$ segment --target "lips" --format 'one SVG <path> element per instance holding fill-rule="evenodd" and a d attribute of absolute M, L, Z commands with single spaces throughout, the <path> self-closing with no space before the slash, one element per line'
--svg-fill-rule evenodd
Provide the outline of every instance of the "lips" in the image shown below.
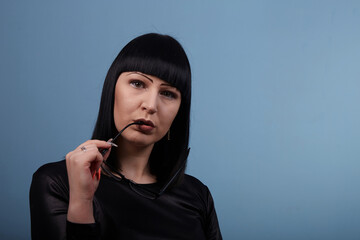
<path fill-rule="evenodd" d="M 138 119 L 134 122 L 140 122 L 143 124 L 139 124 L 138 127 L 141 131 L 148 132 L 150 132 L 153 128 L 154 130 L 155 126 L 153 122 L 149 120 L 142 119 Z"/>
<path fill-rule="evenodd" d="M 139 126 L 143 125 L 146 125 L 154 128 L 155 126 L 152 121 L 143 119 L 139 119 L 134 122 L 140 122 L 144 123 Z"/>

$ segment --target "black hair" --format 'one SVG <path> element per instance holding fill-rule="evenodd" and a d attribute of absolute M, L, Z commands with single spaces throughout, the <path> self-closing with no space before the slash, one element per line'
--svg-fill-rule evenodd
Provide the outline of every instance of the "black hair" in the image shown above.
<path fill-rule="evenodd" d="M 150 172 L 156 176 L 158 182 L 166 182 L 182 165 L 186 166 L 186 162 L 181 162 L 180 156 L 182 152 L 187 150 L 189 141 L 190 116 L 191 94 L 191 71 L 189 62 L 185 52 L 179 42 L 170 36 L 153 33 L 149 33 L 138 37 L 129 42 L 120 52 L 113 62 L 108 71 L 103 87 L 100 106 L 97 121 L 93 133 L 92 139 L 107 140 L 116 135 L 117 131 L 114 121 L 114 100 L 115 86 L 120 74 L 124 72 L 135 71 L 155 76 L 169 83 L 180 91 L 181 95 L 181 105 L 170 129 L 170 140 L 165 136 L 155 144 L 149 159 Z M 173 185 L 179 183 L 184 175 L 185 167 L 183 167 L 180 173 L 175 180 Z M 114 152 L 112 152 L 107 161 L 112 164 L 114 160 Z"/>

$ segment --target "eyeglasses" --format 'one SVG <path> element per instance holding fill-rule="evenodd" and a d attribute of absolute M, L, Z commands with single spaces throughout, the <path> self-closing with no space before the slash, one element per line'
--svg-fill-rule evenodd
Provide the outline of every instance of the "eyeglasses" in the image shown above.
<path fill-rule="evenodd" d="M 155 191 L 133 181 L 127 178 L 110 164 L 106 161 L 103 161 L 103 164 L 101 166 L 102 170 L 109 176 L 115 180 L 121 182 L 119 181 L 124 181 L 129 184 L 132 191 L 145 198 L 154 200 L 161 196 L 176 178 L 184 167 L 187 158 L 190 151 L 190 147 L 186 149 L 184 149 L 180 155 L 180 160 L 181 164 L 179 168 L 171 178 L 164 185 L 159 191 Z M 138 122 L 130 123 L 121 130 L 110 142 L 114 142 L 121 134 L 124 130 L 130 126 L 135 124 L 140 125 L 145 124 L 141 121 Z M 105 149 L 100 152 L 104 156 L 108 149 Z"/>

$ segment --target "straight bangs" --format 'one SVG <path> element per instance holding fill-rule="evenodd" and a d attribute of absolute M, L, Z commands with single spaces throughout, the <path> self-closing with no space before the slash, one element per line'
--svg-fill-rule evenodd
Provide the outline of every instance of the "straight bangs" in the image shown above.
<path fill-rule="evenodd" d="M 180 91 L 185 99 L 190 95 L 191 86 L 189 86 L 191 75 L 190 65 L 186 54 L 180 44 L 176 40 L 169 36 L 159 36 L 155 34 L 148 34 L 140 38 L 136 38 L 125 46 L 119 59 L 119 63 L 120 63 L 118 71 L 123 72 L 135 71 L 154 76 L 159 78 L 167 82 Z"/>

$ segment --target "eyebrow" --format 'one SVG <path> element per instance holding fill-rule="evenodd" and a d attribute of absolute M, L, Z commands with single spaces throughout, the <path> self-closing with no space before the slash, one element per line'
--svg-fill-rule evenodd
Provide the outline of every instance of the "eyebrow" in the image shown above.
<path fill-rule="evenodd" d="M 162 83 L 161 86 L 167 86 L 175 89 L 178 90 L 177 88 L 172 85 L 168 83 Z"/>
<path fill-rule="evenodd" d="M 153 83 L 153 80 L 147 76 L 139 72 L 131 72 L 127 75 L 133 74 L 137 74 L 142 76 L 146 78 Z"/>

